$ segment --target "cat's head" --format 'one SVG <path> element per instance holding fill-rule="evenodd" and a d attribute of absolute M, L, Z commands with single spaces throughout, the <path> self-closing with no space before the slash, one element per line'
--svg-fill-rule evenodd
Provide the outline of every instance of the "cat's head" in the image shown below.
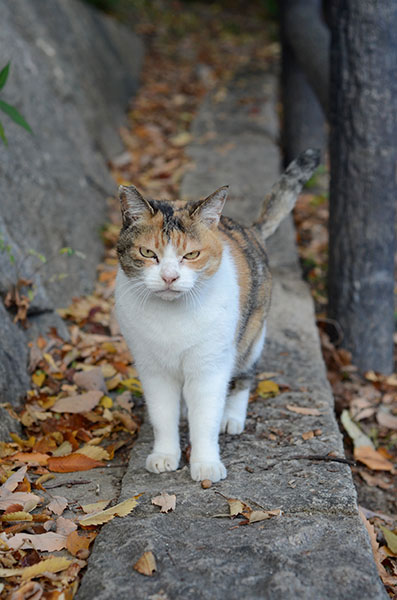
<path fill-rule="evenodd" d="M 211 277 L 218 270 L 222 255 L 222 245 L 218 230 L 219 219 L 227 196 L 227 186 L 220 188 L 205 199 L 192 203 L 182 201 L 168 202 L 145 199 L 134 186 L 120 186 L 119 192 L 123 222 L 117 246 L 118 257 L 124 273 L 140 288 L 164 300 L 174 300 L 185 294 L 194 294 L 194 290 L 199 288 L 200 282 Z"/>

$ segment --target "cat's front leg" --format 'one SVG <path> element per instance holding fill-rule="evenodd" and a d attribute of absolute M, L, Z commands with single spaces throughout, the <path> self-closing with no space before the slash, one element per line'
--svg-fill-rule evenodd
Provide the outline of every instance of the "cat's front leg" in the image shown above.
<path fill-rule="evenodd" d="M 220 459 L 218 438 L 228 385 L 229 377 L 223 373 L 204 372 L 196 374 L 186 380 L 183 390 L 184 397 L 188 408 L 189 431 L 191 444 L 190 469 L 192 479 L 196 481 L 207 479 L 215 482 L 226 477 L 226 469 Z"/>
<path fill-rule="evenodd" d="M 140 373 L 146 403 L 154 434 L 153 452 L 146 458 L 146 469 L 154 473 L 161 473 L 167 471 L 173 471 L 177 469 L 180 461 L 179 421 L 181 392 L 181 384 L 169 375 L 144 371 Z"/>

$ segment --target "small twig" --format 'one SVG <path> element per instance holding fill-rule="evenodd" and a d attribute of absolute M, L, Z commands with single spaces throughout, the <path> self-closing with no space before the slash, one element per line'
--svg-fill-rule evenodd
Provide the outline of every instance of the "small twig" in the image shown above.
<path fill-rule="evenodd" d="M 45 489 L 51 489 L 59 487 L 70 487 L 74 485 L 79 485 L 90 484 L 91 482 L 92 481 L 80 480 L 72 480 L 66 482 L 50 484 L 45 486 Z"/>
<path fill-rule="evenodd" d="M 283 458 L 280 460 L 284 461 L 305 459 L 308 460 L 314 460 L 330 462 L 336 462 L 344 464 L 347 464 L 351 466 L 356 466 L 356 462 L 345 458 L 340 457 L 336 457 L 325 455 L 294 455 L 287 458 Z"/>

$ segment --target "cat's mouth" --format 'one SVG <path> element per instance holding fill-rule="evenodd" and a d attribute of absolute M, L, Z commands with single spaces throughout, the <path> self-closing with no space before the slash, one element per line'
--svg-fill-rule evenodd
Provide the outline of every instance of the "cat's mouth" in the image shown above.
<path fill-rule="evenodd" d="M 160 298 L 163 300 L 172 301 L 180 297 L 183 293 L 182 291 L 174 290 L 167 288 L 169 289 L 161 290 L 154 292 L 156 297 Z"/>

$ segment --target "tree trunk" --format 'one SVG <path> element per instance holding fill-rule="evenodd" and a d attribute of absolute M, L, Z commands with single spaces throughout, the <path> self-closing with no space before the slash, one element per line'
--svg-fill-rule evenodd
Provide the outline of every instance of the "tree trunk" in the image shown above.
<path fill-rule="evenodd" d="M 330 140 L 331 173 L 330 202 L 329 311 L 330 317 L 338 321 L 344 332 L 342 345 L 352 352 L 354 362 L 362 372 L 371 369 L 385 373 L 393 371 L 395 215 L 395 206 L 397 195 L 396 167 L 397 161 L 397 36 L 397 0 L 334 0 L 331 49 Z"/>
<path fill-rule="evenodd" d="M 283 0 L 281 4 L 282 69 L 281 90 L 283 111 L 282 142 L 284 165 L 286 166 L 302 152 L 308 148 L 318 148 L 323 151 L 327 146 L 324 111 L 327 105 L 328 77 L 328 41 L 329 36 L 328 31 L 321 19 L 320 0 Z M 312 87 L 314 81 L 316 86 Z"/>

